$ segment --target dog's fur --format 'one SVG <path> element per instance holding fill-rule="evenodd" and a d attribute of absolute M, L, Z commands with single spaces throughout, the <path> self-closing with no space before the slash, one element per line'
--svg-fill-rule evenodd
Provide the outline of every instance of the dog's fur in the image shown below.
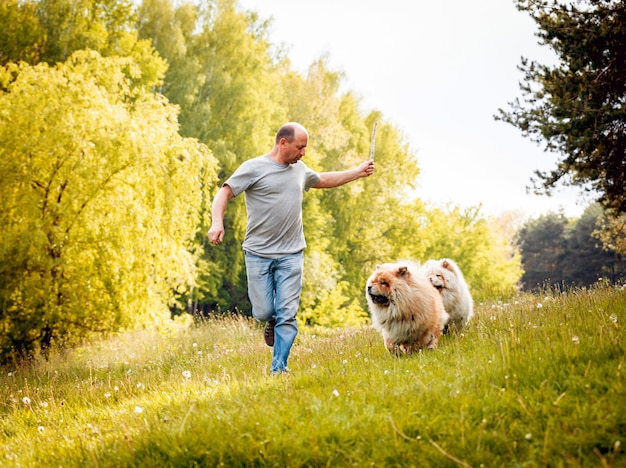
<path fill-rule="evenodd" d="M 374 328 L 381 333 L 386 347 L 393 354 L 410 354 L 421 348 L 433 349 L 437 347 L 439 338 L 447 317 L 441 296 L 432 286 L 427 278 L 420 270 L 419 266 L 408 262 L 379 264 L 368 280 L 366 286 L 366 296 Z"/>
<path fill-rule="evenodd" d="M 440 291 L 443 301 L 444 307 L 449 316 L 449 319 L 444 330 L 444 334 L 451 328 L 461 329 L 467 325 L 474 314 L 473 309 L 473 300 L 466 282 L 460 268 L 453 260 L 446 258 L 438 260 L 429 260 L 422 265 L 421 269 L 436 289 Z"/>

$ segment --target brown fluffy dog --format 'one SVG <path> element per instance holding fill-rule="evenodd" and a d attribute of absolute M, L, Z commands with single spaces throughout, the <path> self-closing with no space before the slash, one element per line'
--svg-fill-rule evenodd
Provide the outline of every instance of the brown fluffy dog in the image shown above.
<path fill-rule="evenodd" d="M 381 333 L 386 347 L 390 353 L 398 354 L 399 351 L 409 354 L 420 348 L 432 349 L 437 347 L 441 331 L 448 318 L 443 306 L 441 295 L 435 290 L 428 279 L 417 266 L 407 262 L 379 264 L 367 281 L 366 296 L 374 328 Z"/>

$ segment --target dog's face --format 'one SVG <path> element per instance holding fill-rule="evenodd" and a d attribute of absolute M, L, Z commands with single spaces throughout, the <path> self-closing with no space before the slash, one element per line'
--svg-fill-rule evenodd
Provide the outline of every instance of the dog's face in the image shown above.
<path fill-rule="evenodd" d="M 394 285 L 398 278 L 407 275 L 407 267 L 405 266 L 391 268 L 387 265 L 377 265 L 376 269 L 372 275 L 368 280 L 367 285 L 367 294 L 373 303 L 383 307 L 387 306 L 392 302 L 394 294 Z"/>
<path fill-rule="evenodd" d="M 433 272 L 427 276 L 435 288 L 441 292 L 442 290 L 446 288 L 446 279 L 444 275 L 440 272 Z"/>
<path fill-rule="evenodd" d="M 445 260 L 443 261 L 425 265 L 427 266 L 426 276 L 437 290 L 441 292 L 446 289 L 453 289 L 455 284 L 455 273 L 451 264 Z"/>

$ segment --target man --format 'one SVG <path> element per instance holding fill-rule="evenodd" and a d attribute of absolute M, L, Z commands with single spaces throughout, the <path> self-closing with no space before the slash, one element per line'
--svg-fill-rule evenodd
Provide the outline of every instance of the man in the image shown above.
<path fill-rule="evenodd" d="M 225 232 L 223 220 L 228 201 L 243 192 L 245 197 L 248 222 L 243 247 L 245 258 L 249 296 L 252 306 L 252 314 L 258 320 L 266 323 L 264 335 L 267 344 L 274 347 L 270 374 L 288 373 L 287 363 L 291 348 L 298 332 L 296 316 L 302 287 L 303 253 L 305 246 L 302 219 L 302 206 L 303 192 L 313 188 L 334 188 L 374 173 L 374 161 L 366 161 L 354 169 L 344 171 L 317 173 L 308 168 L 302 161 L 308 144 L 308 133 L 301 124 L 290 122 L 282 126 L 276 134 L 274 146 L 269 153 L 246 161 L 231 175 L 217 193 L 212 206 L 212 225 L 208 233 L 210 242 L 215 245 L 222 242 Z"/>

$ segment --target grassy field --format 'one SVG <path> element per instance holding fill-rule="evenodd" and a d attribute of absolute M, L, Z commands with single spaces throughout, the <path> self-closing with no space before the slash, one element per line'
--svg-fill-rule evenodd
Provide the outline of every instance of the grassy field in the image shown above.
<path fill-rule="evenodd" d="M 53 356 L 49 360 L 2 368 L 0 376 L 0 466 L 41 467 L 344 466 L 471 466 L 475 467 L 562 466 L 626 466 L 626 336 L 626 289 L 600 288 L 540 296 L 521 296 L 508 303 L 477 303 L 475 320 L 464 333 L 444 337 L 438 350 L 395 359 L 385 351 L 381 337 L 369 327 L 334 330 L 301 331 L 292 353 L 289 375 L 269 376 L 270 350 L 262 340 L 262 329 L 251 320 L 232 318 L 210 320 L 198 326 L 183 327 L 167 336 L 147 332 L 128 334 Z"/>

